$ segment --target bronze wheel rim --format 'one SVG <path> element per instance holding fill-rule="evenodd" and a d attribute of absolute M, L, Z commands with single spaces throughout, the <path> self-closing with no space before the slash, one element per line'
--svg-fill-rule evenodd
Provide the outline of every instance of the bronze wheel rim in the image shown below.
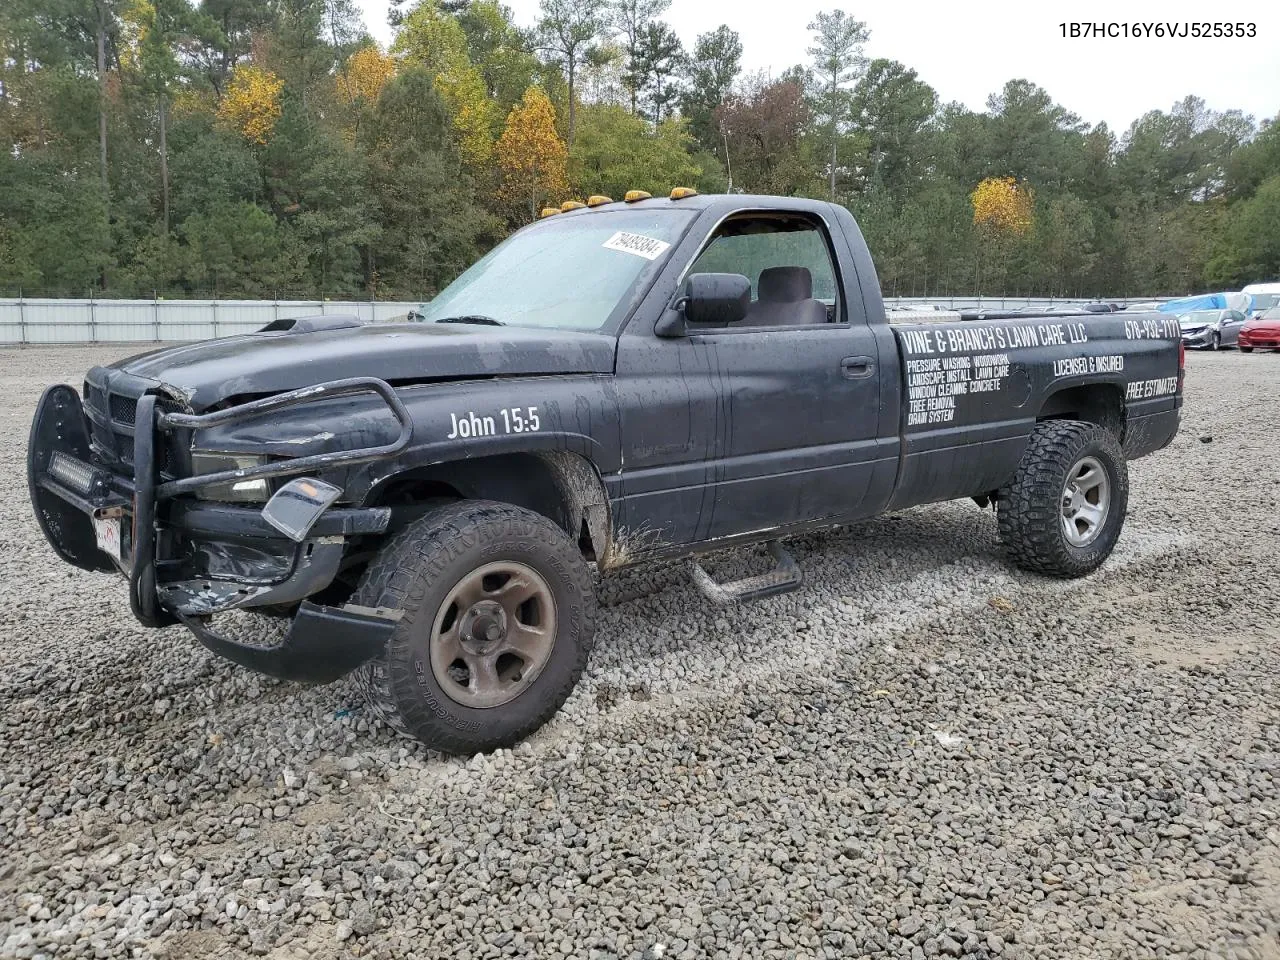
<path fill-rule="evenodd" d="M 437 611 L 429 643 L 431 666 L 435 680 L 445 694 L 460 705 L 482 709 L 498 707 L 518 697 L 534 682 L 549 660 L 555 641 L 557 624 L 555 599 L 545 579 L 528 565 L 514 561 L 498 561 L 479 566 L 456 583 Z"/>

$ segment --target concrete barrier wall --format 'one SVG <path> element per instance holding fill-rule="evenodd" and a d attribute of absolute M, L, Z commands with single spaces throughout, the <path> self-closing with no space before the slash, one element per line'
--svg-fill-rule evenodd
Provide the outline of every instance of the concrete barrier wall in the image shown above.
<path fill-rule="evenodd" d="M 419 305 L 415 302 L 219 300 L 165 300 L 0 299 L 0 344 L 45 344 L 191 341 L 256 331 L 274 320 L 320 314 L 353 314 L 372 322 L 391 322 L 404 319 L 408 311 Z M 942 298 L 886 298 L 887 306 L 933 304 L 948 310 L 977 309 L 1001 310 L 1083 303 L 1087 301 L 1039 298 L 946 297 Z"/>
<path fill-rule="evenodd" d="M 19 344 L 102 343 L 200 340 L 258 330 L 274 320 L 320 314 L 353 314 L 372 322 L 388 322 L 403 318 L 418 303 L 350 301 L 172 300 L 0 299 L 0 343 Z"/>

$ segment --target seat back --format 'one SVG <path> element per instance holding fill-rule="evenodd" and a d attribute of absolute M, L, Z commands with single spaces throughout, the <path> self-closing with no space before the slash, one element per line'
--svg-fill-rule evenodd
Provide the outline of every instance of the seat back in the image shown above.
<path fill-rule="evenodd" d="M 758 299 L 751 304 L 741 324 L 751 326 L 807 325 L 827 322 L 827 308 L 823 303 L 812 298 L 812 276 L 809 269 L 801 266 L 768 267 L 761 272 L 758 284 Z"/>

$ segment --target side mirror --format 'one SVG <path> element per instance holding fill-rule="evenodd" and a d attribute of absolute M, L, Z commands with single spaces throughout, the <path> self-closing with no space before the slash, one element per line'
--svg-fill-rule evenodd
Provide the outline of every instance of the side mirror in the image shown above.
<path fill-rule="evenodd" d="M 683 292 L 674 305 L 666 311 L 655 327 L 655 332 L 660 336 L 669 337 L 682 336 L 687 332 L 686 323 L 721 326 L 742 320 L 751 302 L 751 284 L 748 278 L 740 274 L 718 273 L 692 274 L 686 279 Z"/>

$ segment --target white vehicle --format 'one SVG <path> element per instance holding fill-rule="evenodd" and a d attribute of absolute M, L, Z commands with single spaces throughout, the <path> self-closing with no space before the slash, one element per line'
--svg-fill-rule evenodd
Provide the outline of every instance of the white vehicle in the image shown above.
<path fill-rule="evenodd" d="M 1247 285 L 1243 288 L 1242 293 L 1251 295 L 1253 299 L 1250 315 L 1255 317 L 1280 304 L 1280 282 L 1271 282 L 1269 283 L 1259 283 Z"/>

